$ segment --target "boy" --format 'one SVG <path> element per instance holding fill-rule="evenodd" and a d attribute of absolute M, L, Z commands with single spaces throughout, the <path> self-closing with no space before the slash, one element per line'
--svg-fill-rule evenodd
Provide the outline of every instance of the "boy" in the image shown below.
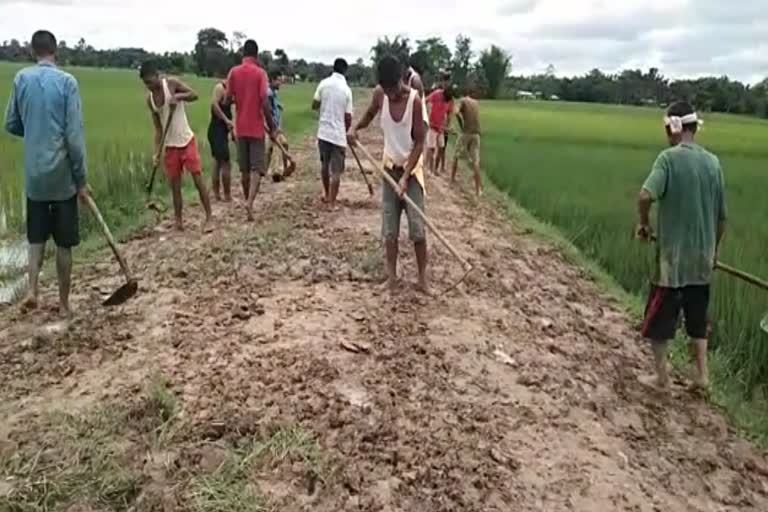
<path fill-rule="evenodd" d="M 275 140 L 281 144 L 284 149 L 288 150 L 288 141 L 282 130 L 282 118 L 281 116 L 283 108 L 279 101 L 278 92 L 282 84 L 282 72 L 274 70 L 270 74 L 270 83 L 268 91 L 268 100 L 274 127 L 276 132 L 275 135 Z M 273 153 L 276 149 L 282 155 L 283 169 L 282 175 L 278 173 L 273 172 L 273 176 L 287 177 L 289 163 L 288 159 L 276 146 L 275 142 L 271 141 L 268 145 L 267 156 L 267 170 L 271 165 Z"/>
<path fill-rule="evenodd" d="M 154 61 L 146 61 L 140 67 L 140 77 L 148 90 L 147 105 L 151 113 L 155 129 L 154 144 L 154 164 L 157 165 L 164 149 L 164 166 L 166 175 L 170 182 L 175 216 L 175 228 L 183 232 L 181 177 L 185 168 L 192 177 L 205 212 L 205 219 L 202 232 L 209 233 L 213 231 L 211 206 L 208 191 L 201 175 L 202 167 L 200 155 L 197 147 L 195 135 L 188 123 L 184 103 L 197 100 L 198 96 L 191 88 L 177 78 L 169 77 L 161 77 Z M 164 131 L 166 134 L 164 144 L 165 148 L 160 147 Z"/>
<path fill-rule="evenodd" d="M 471 97 L 470 90 L 466 95 L 460 99 L 457 105 L 457 120 L 461 130 L 461 134 L 457 142 L 453 160 L 451 182 L 455 182 L 458 166 L 459 158 L 466 158 L 472 167 L 475 187 L 476 197 L 480 198 L 481 192 L 480 157 L 480 137 L 481 131 L 479 117 L 479 105 L 477 101 Z"/>
<path fill-rule="evenodd" d="M 674 338 L 679 316 L 682 309 L 689 338 L 689 350 L 695 361 L 694 385 L 705 388 L 708 384 L 707 355 L 708 321 L 707 315 L 710 296 L 710 284 L 721 241 L 725 231 L 726 215 L 723 174 L 718 158 L 694 142 L 698 126 L 698 116 L 687 102 L 678 102 L 670 106 L 665 117 L 665 129 L 671 147 L 665 150 L 657 157 L 650 174 L 643 186 L 638 199 L 639 223 L 636 233 L 638 238 L 647 241 L 656 238 L 656 270 L 649 296 L 642 333 L 652 343 L 656 372 L 655 378 L 642 378 L 644 382 L 665 390 L 669 388 L 668 361 L 670 342 Z M 650 227 L 650 212 L 653 202 L 658 204 L 656 235 Z"/>
<path fill-rule="evenodd" d="M 374 92 L 372 100 L 364 116 L 348 134 L 350 144 L 356 144 L 358 131 L 367 127 L 379 112 L 381 113 L 381 126 L 384 136 L 384 167 L 392 178 L 398 183 L 399 188 L 396 192 L 385 181 L 382 191 L 382 233 L 385 245 L 388 286 L 393 292 L 397 285 L 397 267 L 400 221 L 404 208 L 408 218 L 410 240 L 414 243 L 419 276 L 418 289 L 429 294 L 426 276 L 427 258 L 427 244 L 424 221 L 401 198 L 406 194 L 423 212 L 424 208 L 424 179 L 421 158 L 423 150 L 426 128 L 424 123 L 422 102 L 416 89 L 409 88 L 402 82 L 402 66 L 394 56 L 386 56 L 377 64 L 378 85 Z"/>

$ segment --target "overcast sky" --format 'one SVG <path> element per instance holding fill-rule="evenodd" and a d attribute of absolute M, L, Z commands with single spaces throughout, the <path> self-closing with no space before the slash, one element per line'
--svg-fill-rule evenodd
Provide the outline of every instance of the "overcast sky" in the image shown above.
<path fill-rule="evenodd" d="M 452 47 L 457 32 L 471 36 L 476 51 L 495 43 L 513 54 L 513 73 L 542 72 L 551 62 L 559 75 L 583 74 L 596 67 L 609 72 L 630 67 L 659 67 L 666 76 L 679 77 L 726 74 L 742 81 L 754 82 L 768 76 L 768 0 L 337 0 L 204 0 L 196 4 L 189 0 L 0 0 L 0 39 L 28 40 L 33 30 L 46 27 L 73 46 L 80 37 L 97 48 L 137 46 L 156 51 L 174 50 L 187 51 L 194 46 L 197 29 L 212 26 L 229 33 L 238 29 L 257 40 L 262 49 L 284 48 L 291 58 L 330 60 L 337 56 L 369 59 L 369 50 L 378 36 L 402 34 L 412 39 L 441 35 Z"/>

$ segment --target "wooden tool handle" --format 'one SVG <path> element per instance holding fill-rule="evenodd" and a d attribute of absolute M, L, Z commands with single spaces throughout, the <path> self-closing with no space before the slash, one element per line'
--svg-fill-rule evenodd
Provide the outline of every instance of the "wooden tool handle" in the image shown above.
<path fill-rule="evenodd" d="M 401 197 L 421 218 L 438 239 L 462 265 L 466 271 L 473 269 L 471 264 L 463 258 L 437 227 L 431 221 L 425 214 L 411 199 L 406 193 Z M 356 145 L 362 151 L 364 155 L 374 167 L 378 169 L 387 183 L 399 194 L 399 186 L 384 168 L 382 164 L 378 163 L 363 145 L 358 142 Z"/>
<path fill-rule="evenodd" d="M 756 276 L 750 274 L 732 267 L 719 261 L 715 265 L 716 269 L 727 273 L 744 281 L 759 287 L 765 290 L 768 290 L 768 282 L 761 279 Z"/>
<path fill-rule="evenodd" d="M 93 215 L 96 219 L 100 229 L 103 235 L 107 241 L 115 256 L 127 281 L 132 279 L 127 263 L 119 250 L 111 233 L 98 208 L 95 202 L 89 193 L 84 200 Z"/>
<path fill-rule="evenodd" d="M 157 155 L 157 162 L 154 163 L 149 183 L 147 185 L 147 194 L 151 195 L 157 170 L 165 150 L 165 144 L 173 116 L 176 110 L 177 105 L 175 104 L 170 106 L 169 115 L 165 126 L 161 135 L 159 155 Z"/>
<path fill-rule="evenodd" d="M 368 178 L 361 162 L 355 150 L 353 145 L 350 145 L 349 147 L 358 166 L 369 191 L 369 193 L 372 197 L 374 195 L 374 191 L 372 186 Z"/>

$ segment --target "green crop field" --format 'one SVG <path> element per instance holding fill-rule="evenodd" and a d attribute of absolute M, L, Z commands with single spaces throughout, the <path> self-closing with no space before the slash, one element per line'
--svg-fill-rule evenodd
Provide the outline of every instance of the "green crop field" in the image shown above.
<path fill-rule="evenodd" d="M 89 182 L 108 222 L 117 227 L 131 223 L 144 209 L 144 186 L 151 167 L 153 126 L 145 102 L 146 91 L 135 71 L 76 68 L 68 69 L 79 81 L 82 99 L 87 148 Z M 22 153 L 22 142 L 0 129 L 0 233 L 0 239 L 4 234 L 12 234 L 22 229 L 24 209 Z M 310 108 L 313 85 L 284 85 L 279 95 L 284 106 L 284 128 L 289 135 L 301 133 L 309 128 L 314 118 Z M 210 176 L 211 162 L 206 133 L 209 117 L 210 99 L 214 80 L 191 77 L 183 78 L 199 93 L 199 100 L 187 106 L 187 115 L 196 134 L 205 167 L 205 175 Z M 21 66 L 0 62 L 0 103 L 4 112 L 13 77 Z M 164 197 L 168 196 L 161 177 L 155 194 Z M 88 215 L 84 215 L 84 227 L 87 232 L 90 228 Z"/>
<path fill-rule="evenodd" d="M 653 260 L 653 247 L 632 240 L 638 192 L 656 156 L 667 145 L 661 119 L 664 113 L 658 109 L 557 103 L 483 102 L 483 166 L 490 179 L 536 216 L 557 226 L 577 247 L 607 270 L 629 291 L 645 294 Z M 765 195 L 768 176 L 768 123 L 752 118 L 721 115 L 704 115 L 705 123 L 698 140 L 720 157 L 726 179 L 729 225 L 721 256 L 723 261 L 768 278 L 768 202 Z M 712 316 L 715 337 L 713 344 L 727 363 L 731 377 L 738 379 L 748 390 L 768 379 L 768 336 L 760 331 L 759 322 L 768 309 L 768 293 L 722 275 L 715 281 Z"/>

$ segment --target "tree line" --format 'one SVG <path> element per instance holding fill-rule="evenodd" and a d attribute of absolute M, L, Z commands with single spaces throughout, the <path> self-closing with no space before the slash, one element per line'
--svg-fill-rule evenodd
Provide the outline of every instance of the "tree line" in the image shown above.
<path fill-rule="evenodd" d="M 611 103 L 633 105 L 664 105 L 681 99 L 692 102 L 699 110 L 754 115 L 768 118 L 768 78 L 753 87 L 725 77 L 706 77 L 695 79 L 671 80 L 665 77 L 655 67 L 648 70 L 625 70 L 616 74 L 607 74 L 596 68 L 583 76 L 558 77 L 552 65 L 545 72 L 531 76 L 511 76 L 512 56 L 495 44 L 476 53 L 468 36 L 458 34 L 451 48 L 439 37 L 413 40 L 399 36 L 379 38 L 370 50 L 370 62 L 359 59 L 349 64 L 348 79 L 354 85 L 369 86 L 375 83 L 374 65 L 383 55 L 392 54 L 419 69 L 427 88 L 437 81 L 441 72 L 450 72 L 453 84 L 461 91 L 470 90 L 479 97 L 489 98 L 526 96 L 567 101 Z M 240 62 L 239 51 L 247 37 L 244 33 L 235 31 L 231 35 L 212 27 L 199 30 L 194 48 L 187 52 L 152 53 L 140 48 L 96 49 L 81 38 L 75 46 L 69 46 L 66 41 L 60 41 L 58 58 L 63 65 L 126 68 L 137 68 L 144 60 L 155 59 L 161 69 L 178 74 L 191 73 L 211 77 L 224 77 L 230 67 Z M 329 63 L 290 58 L 283 48 L 263 50 L 258 58 L 268 71 L 277 70 L 292 80 L 316 82 L 328 76 L 332 69 Z M 29 44 L 12 39 L 0 45 L 0 60 L 25 61 L 30 60 Z"/>

